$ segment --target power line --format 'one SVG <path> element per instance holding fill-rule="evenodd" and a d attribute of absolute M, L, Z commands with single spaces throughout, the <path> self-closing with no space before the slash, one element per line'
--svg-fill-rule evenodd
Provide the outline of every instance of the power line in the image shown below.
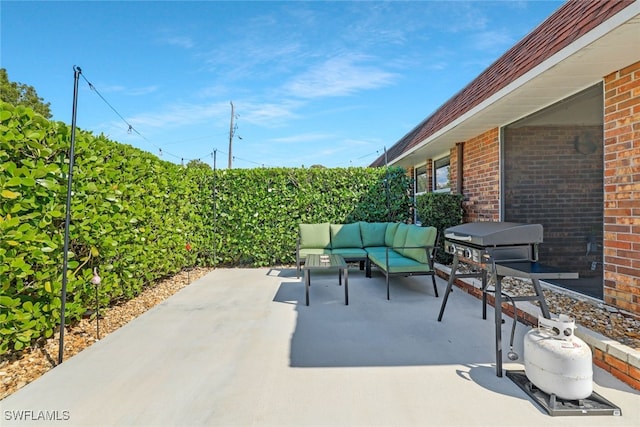
<path fill-rule="evenodd" d="M 95 92 L 104 103 L 127 125 L 127 131 L 129 134 L 134 133 L 138 135 L 148 143 L 158 149 L 159 157 L 161 157 L 165 154 L 181 160 L 184 163 L 185 158 L 181 156 L 168 152 L 164 150 L 159 146 L 155 144 L 148 139 L 141 133 L 130 123 L 126 120 L 123 116 L 98 90 L 86 77 L 84 74 L 79 75 L 85 80 L 91 90 Z"/>
<path fill-rule="evenodd" d="M 166 155 L 180 160 L 182 164 L 193 160 L 202 161 L 203 158 L 213 156 L 213 150 L 198 158 L 187 158 L 164 150 L 161 146 L 154 143 L 147 138 L 130 123 L 99 91 L 86 77 L 83 71 L 80 75 L 84 81 L 88 84 L 89 88 L 98 95 L 98 97 L 127 125 L 127 133 L 134 133 L 158 150 L 158 156 L 162 157 Z M 229 153 L 214 149 L 222 154 L 228 154 L 231 160 L 235 159 L 263 167 L 278 167 L 241 158 L 231 154 L 231 142 Z M 230 141 L 233 137 L 242 138 L 236 134 L 237 128 L 237 121 L 238 115 L 234 113 L 232 107 L 232 115 L 230 131 Z M 373 155 L 382 153 L 380 148 L 374 152 L 359 157 L 355 160 L 359 160 Z M 190 139 L 191 141 L 201 139 L 210 138 L 205 136 Z M 186 140 L 175 141 L 164 144 L 165 145 L 183 142 Z M 353 163 L 351 160 L 343 164 Z"/>

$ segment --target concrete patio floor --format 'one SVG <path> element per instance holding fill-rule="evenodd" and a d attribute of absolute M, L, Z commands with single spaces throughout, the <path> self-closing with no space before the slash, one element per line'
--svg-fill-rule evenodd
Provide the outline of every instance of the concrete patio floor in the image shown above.
<path fill-rule="evenodd" d="M 337 274 L 315 274 L 312 279 L 310 307 L 304 304 L 304 288 L 294 269 L 218 269 L 188 286 L 169 299 L 0 402 L 1 425 L 130 426 L 579 426 L 640 426 L 640 393 L 594 366 L 594 390 L 621 408 L 623 416 L 583 416 L 551 417 L 533 403 L 509 378 L 495 376 L 492 320 L 482 321 L 480 301 L 456 289 L 451 296 L 442 322 L 436 322 L 446 283 L 439 279 L 440 298 L 434 298 L 430 277 L 393 278 L 390 301 L 386 300 L 385 278 L 375 271 L 373 279 L 366 279 L 363 272 L 351 268 L 349 276 L 349 306 L 344 306 L 344 293 L 337 283 Z M 511 319 L 503 325 L 505 369 L 523 369 L 520 363 L 506 360 Z M 522 339 L 528 327 L 518 324 L 515 351 L 522 355 Z M 50 417 L 58 420 L 16 420 L 20 418 Z"/>

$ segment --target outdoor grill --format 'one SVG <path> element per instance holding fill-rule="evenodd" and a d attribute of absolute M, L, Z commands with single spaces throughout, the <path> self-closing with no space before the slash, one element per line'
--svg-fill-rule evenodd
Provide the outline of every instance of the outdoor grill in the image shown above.
<path fill-rule="evenodd" d="M 472 222 L 445 229 L 445 251 L 453 255 L 453 262 L 447 288 L 442 303 L 438 321 L 442 319 L 449 295 L 456 278 L 480 278 L 482 282 L 483 319 L 486 319 L 487 292 L 495 293 L 495 321 L 496 375 L 502 377 L 502 330 L 502 306 L 503 298 L 507 298 L 515 305 L 515 301 L 538 301 L 544 318 L 551 318 L 538 279 L 578 279 L 578 273 L 565 271 L 559 268 L 543 265 L 538 262 L 538 245 L 543 242 L 543 226 L 539 224 L 532 224 L 508 222 Z M 501 285 L 502 279 L 506 276 L 530 279 L 536 295 L 526 296 L 507 296 L 502 294 Z M 473 271 L 466 273 L 458 273 L 458 267 L 461 262 L 470 266 Z M 492 274 L 494 281 L 494 289 L 488 289 L 487 274 Z"/>
<path fill-rule="evenodd" d="M 513 304 L 514 320 L 511 331 L 510 350 L 507 357 L 511 360 L 517 360 L 519 356 L 513 350 L 514 333 L 517 319 L 516 301 L 538 301 L 544 318 L 550 319 L 550 314 L 539 283 L 539 279 L 578 279 L 578 273 L 540 264 L 538 260 L 538 245 L 543 242 L 543 226 L 539 224 L 531 224 L 507 222 L 474 222 L 451 227 L 445 230 L 445 250 L 454 256 L 451 272 L 437 321 L 441 321 L 452 286 L 456 279 L 468 277 L 481 278 L 482 282 L 483 319 L 486 319 L 487 292 L 493 292 L 495 296 L 495 331 L 496 375 L 502 378 L 502 303 L 505 298 Z M 539 405 L 550 415 L 621 415 L 621 409 L 594 391 L 588 398 L 574 400 L 559 398 L 556 391 L 549 393 L 541 390 L 528 378 L 525 371 L 510 370 L 506 375 L 521 388 L 535 403 Z M 508 276 L 529 279 L 533 286 L 536 295 L 524 296 L 510 296 L 502 293 L 501 284 L 503 278 Z M 457 271 L 461 262 L 471 266 L 471 272 L 461 273 Z M 555 353 L 545 361 L 556 364 L 562 359 Z M 552 381 L 563 381 L 540 368 L 541 375 L 550 376 Z M 490 273 L 494 279 L 494 289 L 488 289 L 488 282 L 487 278 Z M 565 360 L 573 361 L 574 354 L 566 354 Z M 568 387 L 572 379 L 565 375 L 564 380 L 569 381 Z M 564 388 L 565 384 L 553 383 Z M 572 347 L 577 343 L 572 342 Z"/>
<path fill-rule="evenodd" d="M 485 258 L 488 254 L 496 261 L 537 261 L 537 245 L 543 241 L 543 227 L 539 224 L 525 224 L 509 222 L 473 222 L 452 227 L 445 230 L 445 251 L 476 264 L 483 263 Z"/>

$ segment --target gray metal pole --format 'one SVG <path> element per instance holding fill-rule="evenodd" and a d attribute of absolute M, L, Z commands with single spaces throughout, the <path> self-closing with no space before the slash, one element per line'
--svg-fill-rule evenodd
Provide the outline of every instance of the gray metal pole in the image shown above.
<path fill-rule="evenodd" d="M 67 190 L 66 209 L 63 262 L 62 280 L 61 301 L 61 309 L 60 332 L 59 342 L 58 365 L 63 362 L 64 341 L 66 300 L 68 259 L 69 243 L 69 234 L 71 211 L 72 182 L 74 161 L 75 143 L 76 118 L 77 114 L 78 83 L 81 72 L 80 67 L 74 66 L 74 89 L 72 115 L 71 136 L 69 155 L 68 186 Z"/>
<path fill-rule="evenodd" d="M 216 208 L 216 165 L 217 149 L 214 149 L 214 158 L 213 165 L 214 163 L 213 172 L 213 239 L 212 243 L 213 247 L 213 267 L 216 268 L 216 257 L 217 253 L 216 244 L 215 239 L 216 241 L 216 231 L 217 233 L 216 224 L 217 220 L 216 213 L 217 215 Z"/>
<path fill-rule="evenodd" d="M 386 173 L 385 181 L 385 185 L 386 201 L 388 216 L 388 221 L 391 222 L 390 200 L 390 195 L 389 174 L 388 163 L 386 145 L 384 148 L 385 168 L 386 168 L 385 175 Z"/>
<path fill-rule="evenodd" d="M 230 130 L 229 133 L 229 143 L 228 164 L 228 169 L 232 169 L 232 158 L 233 160 L 232 152 L 232 148 L 234 132 L 234 109 L 233 102 L 230 102 L 231 106 Z"/>

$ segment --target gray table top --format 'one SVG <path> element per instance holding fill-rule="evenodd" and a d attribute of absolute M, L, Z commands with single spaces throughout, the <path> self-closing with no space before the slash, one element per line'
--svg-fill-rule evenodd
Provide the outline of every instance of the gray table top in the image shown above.
<path fill-rule="evenodd" d="M 308 270 L 334 269 L 339 268 L 347 268 L 347 264 L 341 255 L 325 255 L 311 254 L 307 255 L 303 269 Z"/>

